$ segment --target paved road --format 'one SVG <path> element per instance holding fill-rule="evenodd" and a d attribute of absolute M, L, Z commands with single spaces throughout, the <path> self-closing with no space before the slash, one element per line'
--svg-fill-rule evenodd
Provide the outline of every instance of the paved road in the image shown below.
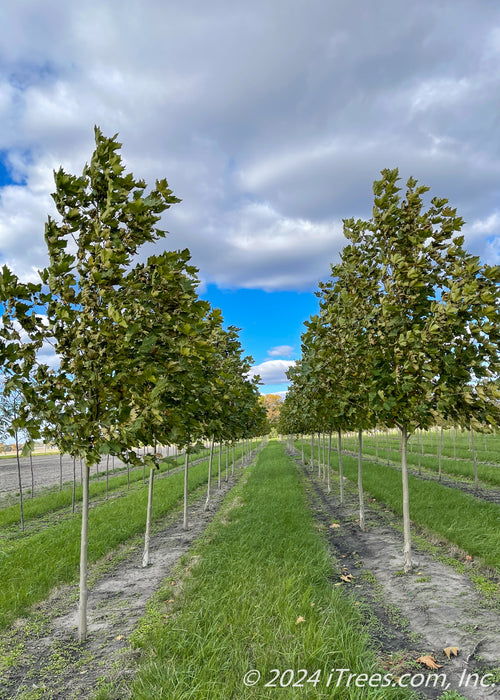
<path fill-rule="evenodd" d="M 61 477 L 61 471 L 60 458 L 58 454 L 54 455 L 37 454 L 32 457 L 35 496 L 40 487 L 59 485 Z M 19 492 L 17 459 L 13 458 L 0 459 L 0 501 L 5 497 Z M 31 488 L 32 483 L 31 468 L 29 457 L 21 457 L 21 476 L 23 492 Z M 62 455 L 62 482 L 73 482 L 73 458 L 68 455 Z M 117 458 L 109 457 L 109 468 L 123 466 L 122 462 Z M 76 473 L 77 483 L 81 480 L 80 460 L 76 460 Z M 102 459 L 98 469 L 99 473 L 104 473 L 106 468 L 106 458 Z M 94 465 L 91 469 L 91 474 L 95 474 L 97 469 Z"/>

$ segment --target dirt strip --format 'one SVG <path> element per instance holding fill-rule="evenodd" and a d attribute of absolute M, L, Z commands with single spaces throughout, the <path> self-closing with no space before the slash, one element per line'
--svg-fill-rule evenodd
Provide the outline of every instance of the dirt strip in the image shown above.
<path fill-rule="evenodd" d="M 7 633 L 0 638 L 0 698 L 67 700 L 91 697 L 101 683 L 112 682 L 114 686 L 131 679 L 134 653 L 128 646 L 128 638 L 138 620 L 145 612 L 147 602 L 167 576 L 171 575 L 181 556 L 203 532 L 222 502 L 223 498 L 244 472 L 240 462 L 234 476 L 223 482 L 220 492 L 213 486 L 209 511 L 204 511 L 205 494 L 189 507 L 189 530 L 184 531 L 179 513 L 154 527 L 158 531 L 151 539 L 150 548 L 151 566 L 142 569 L 143 541 L 142 537 L 112 553 L 90 570 L 90 578 L 96 579 L 89 591 L 88 624 L 88 640 L 79 644 L 77 633 L 77 586 L 66 586 L 55 591 L 49 599 L 38 605 L 30 616 L 21 620 Z M 172 589 L 175 596 L 175 581 L 172 577 Z"/>
<path fill-rule="evenodd" d="M 333 558 L 341 563 L 343 573 L 350 581 L 337 580 L 359 603 L 366 616 L 366 622 L 378 644 L 380 658 L 387 671 L 400 676 L 404 673 L 411 673 L 418 683 L 418 675 L 430 672 L 415 659 L 431 655 L 440 667 L 434 673 L 445 673 L 447 686 L 417 688 L 423 697 L 438 698 L 447 689 L 456 691 L 468 700 L 500 698 L 500 597 L 488 600 L 477 592 L 468 576 L 439 561 L 428 552 L 413 545 L 414 569 L 411 574 L 403 574 L 402 535 L 392 524 L 397 518 L 393 513 L 380 507 L 373 508 L 366 504 L 366 532 L 359 530 L 357 492 L 346 484 L 346 503 L 340 507 L 336 478 L 331 494 L 326 494 L 326 484 L 300 464 L 300 458 L 293 452 L 297 464 L 306 477 L 313 511 L 321 527 L 327 534 Z M 444 652 L 447 647 L 458 647 L 458 656 L 448 659 Z M 485 687 L 478 687 L 481 679 Z"/>

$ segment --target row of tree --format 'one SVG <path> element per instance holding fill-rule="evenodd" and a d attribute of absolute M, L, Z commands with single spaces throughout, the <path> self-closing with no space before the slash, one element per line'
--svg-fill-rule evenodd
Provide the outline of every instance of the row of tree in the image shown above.
<path fill-rule="evenodd" d="M 302 358 L 287 374 L 292 383 L 281 412 L 280 431 L 291 433 L 338 432 L 341 470 L 341 430 L 357 430 L 359 435 L 359 465 L 360 527 L 364 527 L 361 446 L 363 428 L 398 427 L 401 437 L 404 537 L 404 570 L 411 570 L 410 514 L 406 457 L 408 440 L 417 429 L 443 424 L 480 429 L 498 425 L 500 414 L 498 377 L 500 372 L 499 342 L 500 338 L 500 267 L 487 265 L 464 249 L 464 237 L 459 234 L 464 222 L 445 199 L 433 198 L 426 209 L 423 196 L 430 189 L 409 178 L 404 197 L 400 194 L 398 169 L 382 171 L 382 178 L 374 183 L 374 213 L 368 221 L 344 219 L 344 233 L 348 241 L 337 264 L 331 267 L 331 279 L 319 285 L 320 312 L 308 321 L 302 339 Z"/>
<path fill-rule="evenodd" d="M 178 201 L 165 180 L 157 181 L 154 189 L 146 193 L 146 183 L 125 172 L 116 137 L 107 138 L 95 127 L 96 149 L 79 178 L 60 169 L 55 174 L 56 192 L 52 195 L 60 218 L 49 217 L 45 230 L 49 261 L 38 283 L 24 283 L 4 265 L 0 275 L 0 302 L 3 312 L 0 330 L 0 358 L 6 395 L 15 392 L 22 397 L 12 429 L 25 431 L 32 440 L 42 437 L 65 453 L 84 460 L 80 586 L 80 639 L 86 638 L 88 485 L 89 468 L 105 455 L 115 455 L 135 465 L 143 460 L 153 469 L 157 466 L 156 454 L 138 455 L 137 445 L 174 444 L 186 450 L 186 491 L 189 446 L 201 437 L 225 443 L 265 432 L 265 416 L 257 390 L 258 378 L 248 379 L 252 358 L 243 356 L 236 328 L 223 329 L 221 312 L 197 297 L 198 280 L 188 250 L 165 252 L 149 257 L 145 263 L 134 262 L 140 247 L 164 237 L 166 232 L 155 227 L 166 209 Z M 42 361 L 50 348 L 56 357 L 52 364 Z"/>

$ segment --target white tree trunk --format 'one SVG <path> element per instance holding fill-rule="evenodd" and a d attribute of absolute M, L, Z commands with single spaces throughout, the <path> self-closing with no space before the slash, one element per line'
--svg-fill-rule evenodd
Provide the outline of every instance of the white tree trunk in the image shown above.
<path fill-rule="evenodd" d="M 340 427 L 338 430 L 338 451 L 339 469 L 340 491 L 340 504 L 342 505 L 344 502 L 344 484 L 343 475 L 342 452 L 342 435 Z"/>
<path fill-rule="evenodd" d="M 206 503 L 205 501 L 204 511 L 208 510 L 210 498 L 211 493 L 211 479 L 213 459 L 214 445 L 214 441 L 215 439 L 213 435 L 211 442 L 210 448 L 209 467 L 208 473 L 207 492 Z"/>
<path fill-rule="evenodd" d="M 218 489 L 221 490 L 221 469 L 222 449 L 222 442 L 219 442 L 218 464 Z"/>
<path fill-rule="evenodd" d="M 362 470 L 362 431 L 361 428 L 358 432 L 358 483 L 359 505 L 359 525 L 361 530 L 364 531 L 365 529 L 365 519 L 364 498 L 363 493 Z"/>
<path fill-rule="evenodd" d="M 405 574 L 412 570 L 411 545 L 411 530 L 409 504 L 409 490 L 407 464 L 407 454 L 408 434 L 406 426 L 401 428 L 401 455 L 402 477 L 403 507 L 403 531 L 404 537 L 403 560 L 403 567 Z"/>
<path fill-rule="evenodd" d="M 89 497 L 89 467 L 85 464 L 83 470 L 82 518 L 81 527 L 80 573 L 79 629 L 79 641 L 82 642 L 86 640 L 87 636 L 87 601 L 88 597 L 87 572 L 88 525 Z"/>
<path fill-rule="evenodd" d="M 478 490 L 478 477 L 477 460 L 474 439 L 474 435 L 472 427 L 470 430 L 470 441 L 474 467 L 474 477 L 475 489 Z"/>
<path fill-rule="evenodd" d="M 16 453 L 18 473 L 18 479 L 20 502 L 20 511 L 21 529 L 24 533 L 24 517 L 23 498 L 23 494 L 21 472 L 21 468 L 19 452 L 18 432 L 16 429 L 15 434 Z"/>
<path fill-rule="evenodd" d="M 34 496 L 34 477 L 33 462 L 32 453 L 31 450 L 29 456 L 30 458 L 31 481 L 31 498 L 35 497 Z"/>
<path fill-rule="evenodd" d="M 328 454 L 327 475 L 327 493 L 331 493 L 331 451 L 332 433 L 330 429 L 329 436 Z"/>
<path fill-rule="evenodd" d="M 73 478 L 72 499 L 72 513 L 76 512 L 75 511 L 76 497 L 76 457 L 73 457 Z"/>
<path fill-rule="evenodd" d="M 185 454 L 184 477 L 184 506 L 183 527 L 184 531 L 188 529 L 188 473 L 189 461 L 188 448 L 186 445 Z"/>
<path fill-rule="evenodd" d="M 151 518 L 153 495 L 154 472 L 154 468 L 151 468 L 150 472 L 149 487 L 148 492 L 147 515 L 146 521 L 145 544 L 142 562 L 143 569 L 149 565 L 149 552 L 150 538 L 151 522 Z"/>

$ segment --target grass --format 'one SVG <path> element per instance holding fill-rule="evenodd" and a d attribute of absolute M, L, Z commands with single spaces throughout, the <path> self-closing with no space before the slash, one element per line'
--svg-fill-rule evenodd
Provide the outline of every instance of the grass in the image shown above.
<path fill-rule="evenodd" d="M 46 597 L 55 586 L 77 580 L 79 561 L 81 518 L 70 518 L 22 539 L 9 542 L 0 552 L 0 630 L 5 628 L 17 617 L 23 614 L 30 606 Z M 91 564 L 134 535 L 144 530 L 147 499 L 147 489 L 131 492 L 119 499 L 104 502 L 89 512 L 89 529 L 88 560 Z M 183 498 L 183 483 L 184 475 L 182 471 L 165 480 L 156 480 L 152 518 L 157 519 L 168 513 Z M 191 492 L 207 481 L 208 460 L 189 468 L 189 491 Z M 218 464 L 214 459 L 212 478 L 216 478 Z"/>
<path fill-rule="evenodd" d="M 143 652 L 139 670 L 131 688 L 102 689 L 98 700 L 132 697 L 136 700 L 187 700 L 265 698 L 350 698 L 387 698 L 387 689 L 336 685 L 338 674 L 333 673 L 333 682 L 327 687 L 328 676 L 335 668 L 349 668 L 352 673 L 372 675 L 378 671 L 367 631 L 354 604 L 332 581 L 339 581 L 339 566 L 333 567 L 325 542 L 317 531 L 307 504 L 302 481 L 279 443 L 271 441 L 250 470 L 246 483 L 240 483 L 195 548 L 189 571 L 172 588 L 170 578 L 151 604 L 132 640 Z M 243 678 L 252 668 L 261 672 L 261 680 L 252 687 L 244 687 Z M 392 698 L 409 698 L 407 691 L 395 689 L 388 695 Z M 301 687 L 290 687 L 305 674 L 318 683 L 303 681 Z M 279 670 L 275 687 L 265 687 L 277 674 Z"/>
<path fill-rule="evenodd" d="M 497 504 L 484 502 L 457 489 L 447 487 L 435 482 L 423 481 L 415 477 L 409 476 L 410 502 L 410 513 L 412 521 L 438 534 L 467 552 L 472 556 L 478 557 L 489 567 L 500 569 L 500 508 Z M 392 468 L 372 462 L 364 462 L 363 483 L 364 489 L 379 501 L 386 503 L 397 514 L 402 516 L 402 486 L 400 473 Z M 352 481 L 357 481 L 357 459 L 343 454 L 343 465 L 344 475 Z M 336 468 L 339 461 L 335 452 L 332 456 L 332 467 Z M 306 443 L 304 447 L 306 456 L 310 459 L 310 446 Z"/>
<path fill-rule="evenodd" d="M 449 474 L 466 478 L 468 481 L 473 480 L 474 476 L 473 462 L 468 459 L 453 460 L 453 458 L 443 456 L 442 461 L 442 471 L 443 475 Z M 480 481 L 491 485 L 500 486 L 500 467 L 479 463 L 477 465 L 478 477 Z M 437 455 L 427 454 L 420 455 L 420 463 L 422 468 L 437 473 L 439 469 Z M 390 450 L 388 455 L 387 449 L 379 448 L 379 461 L 386 462 L 388 456 L 391 463 L 398 465 L 400 464 L 400 452 L 398 448 Z M 408 465 L 414 468 L 418 468 L 419 460 L 417 452 L 409 452 L 407 456 Z M 376 450 L 371 441 L 368 445 L 363 445 L 363 455 L 375 456 Z"/>

